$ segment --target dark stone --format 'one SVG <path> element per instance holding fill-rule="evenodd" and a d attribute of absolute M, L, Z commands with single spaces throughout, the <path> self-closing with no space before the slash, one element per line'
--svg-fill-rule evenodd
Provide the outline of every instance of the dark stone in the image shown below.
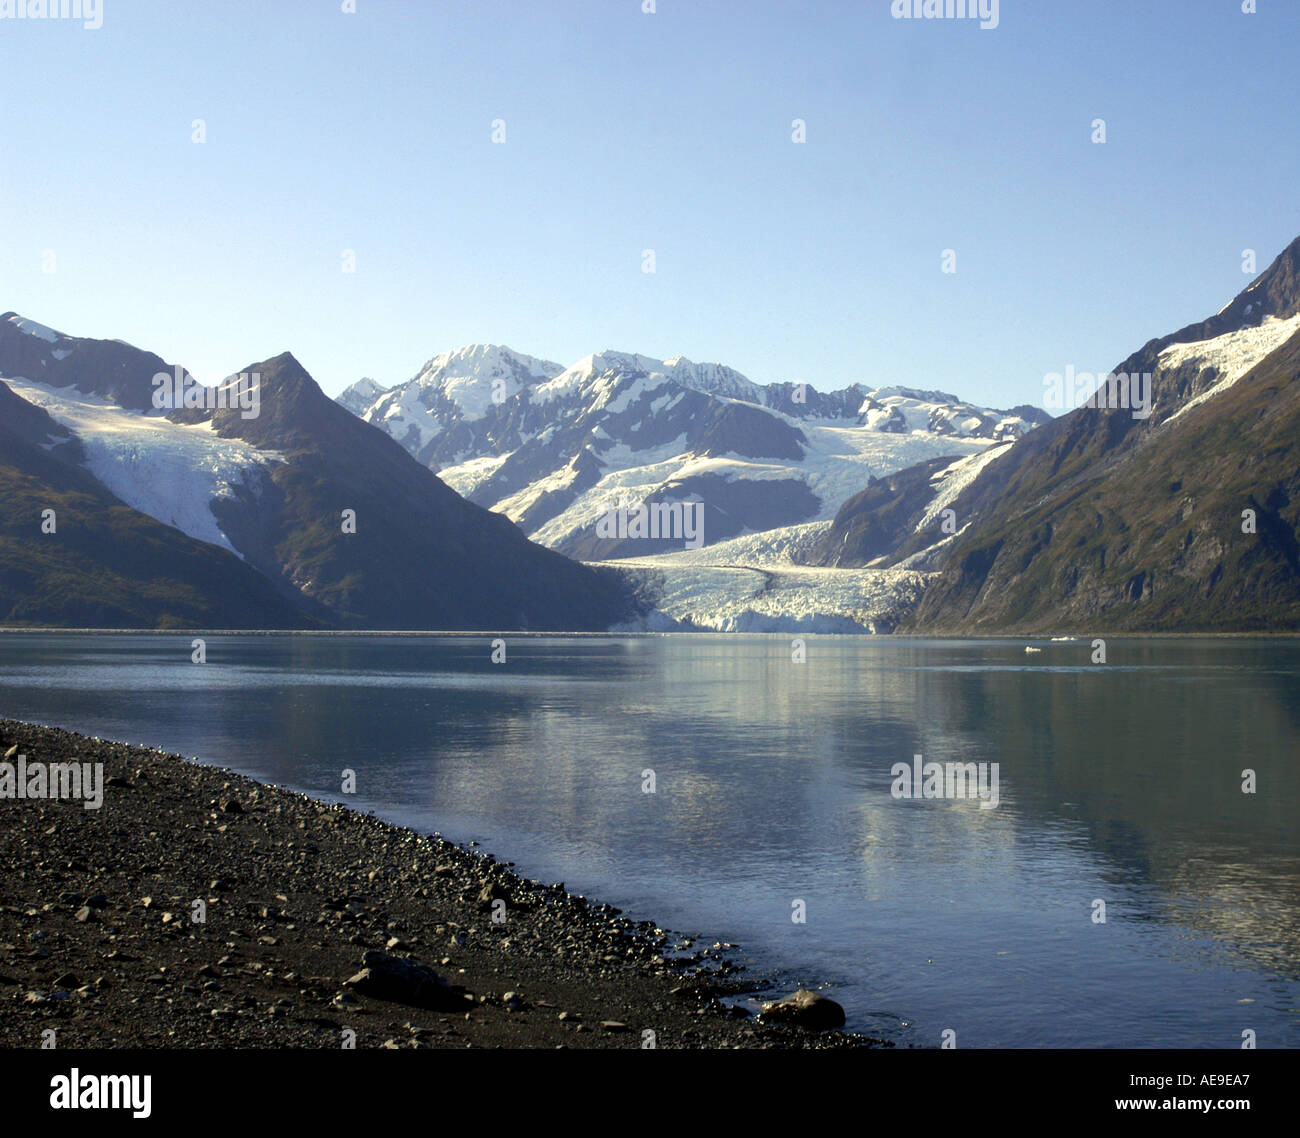
<path fill-rule="evenodd" d="M 801 989 L 782 1000 L 763 1004 L 760 1015 L 766 1022 L 789 1023 L 815 1030 L 824 1030 L 842 1027 L 845 1023 L 845 1013 L 840 1004 L 808 989 Z"/>
<path fill-rule="evenodd" d="M 510 892 L 501 884 L 497 882 L 489 882 L 482 887 L 477 898 L 481 908 L 491 908 L 492 902 L 496 900 L 504 900 L 508 906 L 512 906 L 512 898 Z"/>
<path fill-rule="evenodd" d="M 427 967 L 379 951 L 367 951 L 363 958 L 363 969 L 346 981 L 345 986 L 367 996 L 388 1001 L 431 1010 L 463 1010 L 466 1005 L 466 994 L 463 989 L 449 984 Z"/>

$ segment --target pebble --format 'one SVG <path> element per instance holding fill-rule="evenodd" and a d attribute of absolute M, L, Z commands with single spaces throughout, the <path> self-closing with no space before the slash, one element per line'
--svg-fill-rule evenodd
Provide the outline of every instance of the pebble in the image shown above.
<path fill-rule="evenodd" d="M 485 854 L 402 830 L 377 819 L 170 756 L 0 719 L 0 746 L 54 760 L 104 761 L 108 774 L 133 776 L 132 810 L 84 814 L 36 804 L 9 814 L 0 800 L 0 836 L 28 852 L 0 909 L 0 940 L 7 944 L 4 969 L 12 1016 L 0 1008 L 0 1047 L 32 1045 L 30 1026 L 57 1007 L 78 1046 L 183 1047 L 339 1047 L 338 1032 L 352 1027 L 370 1048 L 389 1038 L 398 1046 L 554 1046 L 596 1030 L 592 1043 L 619 1046 L 642 1020 L 681 1046 L 849 1046 L 851 1039 L 759 1024 L 742 1030 L 733 1013 L 709 1004 L 725 965 L 701 972 L 698 959 L 665 961 L 661 955 L 678 937 L 653 923 L 622 917 L 617 909 L 520 876 Z M 357 974 L 357 957 L 383 948 L 421 967 L 420 950 L 462 989 L 458 1005 L 432 1010 L 430 1027 L 398 1026 L 400 1003 L 340 986 Z M 486 900 L 505 900 L 511 912 L 506 930 L 488 921 Z M 210 894 L 207 927 L 189 921 L 190 900 Z M 576 990 L 587 993 L 590 1028 L 569 1001 Z M 483 1012 L 471 1016 L 465 988 Z M 668 985 L 690 989 L 669 1000 Z M 545 1008 L 551 1015 L 525 1016 L 528 1008 Z"/>

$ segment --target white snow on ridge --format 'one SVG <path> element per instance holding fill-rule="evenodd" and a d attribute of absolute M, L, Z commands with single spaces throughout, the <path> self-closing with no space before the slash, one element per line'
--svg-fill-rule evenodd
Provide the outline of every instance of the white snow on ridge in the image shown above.
<path fill-rule="evenodd" d="M 660 373 L 653 373 L 643 378 L 639 377 L 627 384 L 625 389 L 612 400 L 603 401 L 596 405 L 611 414 L 619 414 L 626 410 L 632 403 L 638 401 L 643 393 L 662 387 L 668 382 L 668 377 Z M 665 403 L 670 396 L 662 396 L 661 400 Z"/>
<path fill-rule="evenodd" d="M 440 478 L 462 493 L 483 492 L 485 480 L 500 466 L 483 462 L 496 437 L 457 432 L 455 448 L 438 437 L 453 426 L 479 418 L 488 410 L 482 376 L 505 360 L 507 398 L 517 393 L 531 432 L 541 423 L 551 423 L 530 441 L 524 434 L 506 444 L 515 447 L 531 442 L 532 483 L 486 505 L 518 522 L 528 517 L 544 494 L 558 494 L 557 507 L 572 493 L 576 474 L 571 452 L 545 454 L 550 432 L 581 423 L 589 433 L 583 444 L 599 462 L 597 484 L 579 493 L 558 515 L 528 529 L 531 540 L 558 548 L 594 525 L 611 504 L 640 502 L 686 480 L 703 479 L 688 490 L 668 492 L 669 498 L 695 492 L 707 494 L 714 479 L 729 483 L 801 482 L 809 490 L 801 516 L 809 522 L 831 520 L 843 502 L 876 478 L 935 457 L 965 458 L 1000 446 L 1001 440 L 972 436 L 990 420 L 991 413 L 941 392 L 899 387 L 863 388 L 859 412 L 848 410 L 853 400 L 828 403 L 828 417 L 805 419 L 780 406 L 767 406 L 773 394 L 723 364 L 697 364 L 679 355 L 666 360 L 611 350 L 592 354 L 563 369 L 496 347 L 478 346 L 435 357 L 417 378 L 382 395 L 360 413 L 425 461 L 441 461 Z M 636 441 L 655 415 L 666 413 L 693 390 L 718 403 L 748 405 L 803 436 L 802 453 L 782 458 L 748 457 L 748 422 L 738 418 L 735 447 L 743 453 L 687 454 L 689 431 L 668 443 L 639 448 Z M 765 511 L 750 498 L 744 508 L 751 523 Z M 1008 432 L 1015 426 L 1015 416 L 999 414 Z M 770 512 L 773 521 L 795 518 Z M 622 414 L 629 422 L 610 422 Z"/>
<path fill-rule="evenodd" d="M 563 370 L 559 365 L 515 352 L 504 346 L 478 344 L 445 352 L 428 361 L 412 383 L 400 385 L 404 397 L 421 389 L 436 388 L 458 406 L 464 421 L 476 421 L 484 418 L 496 398 L 508 399 L 531 383 L 536 384 L 554 377 Z M 424 415 L 427 411 L 418 401 L 403 405 Z M 383 417 L 392 418 L 392 410 Z"/>
<path fill-rule="evenodd" d="M 968 455 L 984 453 L 991 445 L 991 440 L 940 435 L 921 428 L 906 434 L 880 433 L 853 427 L 825 427 L 805 424 L 802 428 L 808 440 L 807 455 L 798 468 L 810 488 L 821 499 L 822 509 L 815 520 L 832 520 L 839 508 L 846 500 L 866 487 L 870 477 L 881 477 L 926 460 L 946 455 Z"/>
<path fill-rule="evenodd" d="M 535 386 L 530 393 L 530 401 L 536 404 L 545 405 L 556 399 L 563 399 L 580 392 L 600 376 L 611 373 L 605 387 L 605 399 L 626 371 L 635 371 L 653 375 L 663 362 L 637 354 L 608 351 L 588 355 L 558 374 Z"/>
<path fill-rule="evenodd" d="M 365 411 L 381 396 L 390 390 L 369 377 L 363 377 L 347 386 L 336 398 L 339 403 L 353 413 L 364 418 Z"/>
<path fill-rule="evenodd" d="M 661 360 L 635 353 L 606 351 L 588 355 L 546 382 L 536 386 L 531 394 L 533 402 L 544 405 L 554 399 L 571 395 L 583 389 L 597 377 L 611 372 L 611 386 L 622 381 L 628 372 L 644 372 L 644 378 L 634 385 L 635 395 L 673 381 L 684 387 L 726 398 L 734 398 L 762 405 L 762 390 L 744 376 L 725 365 L 712 363 L 696 364 L 682 356 Z M 617 400 L 618 405 L 608 407 L 614 414 L 624 409 L 634 396 L 629 394 L 627 401 Z"/>
<path fill-rule="evenodd" d="M 967 522 L 954 534 L 947 535 L 933 544 L 897 562 L 893 569 L 918 569 L 931 560 L 935 553 L 965 533 L 971 523 Z"/>
<path fill-rule="evenodd" d="M 180 425 L 161 417 L 143 414 L 64 388 L 52 388 L 26 380 L 5 378 L 4 382 L 19 396 L 47 411 L 51 417 L 78 436 L 86 453 L 86 466 L 94 476 L 127 505 L 193 537 L 240 555 L 220 528 L 210 506 L 213 499 L 233 496 L 235 487 L 244 483 L 249 469 L 282 463 L 283 456 L 236 439 L 223 439 L 213 432 L 211 423 Z"/>
<path fill-rule="evenodd" d="M 453 467 L 449 467 L 437 472 L 437 476 L 448 486 L 463 497 L 469 497 L 483 483 L 493 476 L 514 452 L 506 452 L 500 455 L 489 456 L 468 460 Z"/>
<path fill-rule="evenodd" d="M 664 361 L 662 365 L 668 377 L 684 386 L 701 392 L 762 405 L 764 391 L 742 374 L 725 365 L 717 363 L 694 363 L 683 356 L 677 356 Z"/>
<path fill-rule="evenodd" d="M 895 386 L 868 390 L 857 411 L 867 429 L 874 431 L 887 430 L 888 424 L 901 420 L 909 432 L 931 433 L 940 424 L 945 424 L 955 437 L 967 438 L 980 429 L 984 421 L 974 410 L 971 405 L 962 403 L 957 397 L 940 392 L 916 391 Z M 1015 422 L 1015 416 L 1004 416 L 998 423 L 1005 431 Z"/>
<path fill-rule="evenodd" d="M 844 501 L 864 488 L 872 476 L 880 477 L 915 463 L 950 453 L 987 460 L 989 452 L 1001 453 L 1005 446 L 985 439 L 960 438 L 919 431 L 910 434 L 874 433 L 854 427 L 804 423 L 800 426 L 808 440 L 807 453 L 802 462 L 766 461 L 730 456 L 698 456 L 685 454 L 685 435 L 660 446 L 636 452 L 624 443 L 599 452 L 605 472 L 596 484 L 578 496 L 566 509 L 529 534 L 532 540 L 553 547 L 594 524 L 609 507 L 623 500 L 635 505 L 676 481 L 712 474 L 729 481 L 803 481 L 820 501 L 820 509 L 810 522 L 830 522 Z M 567 470 L 541 480 L 492 507 L 517 521 L 543 490 L 559 490 L 572 479 Z M 472 464 L 465 463 L 439 473 L 455 489 Z M 969 481 L 980 469 L 962 467 L 960 477 Z M 953 482 L 952 498 L 966 482 Z M 957 478 L 959 463 L 948 469 Z"/>
<path fill-rule="evenodd" d="M 530 483 L 517 493 L 502 500 L 493 508 L 498 512 L 502 513 L 515 522 L 547 494 L 564 490 L 578 477 L 576 456 L 568 465 Z"/>
<path fill-rule="evenodd" d="M 939 483 L 938 491 L 913 532 L 919 532 L 931 525 L 939 515 L 978 475 L 990 462 L 1005 452 L 1011 442 L 990 447 L 984 451 L 962 459 L 939 472 L 931 480 L 931 484 Z"/>
<path fill-rule="evenodd" d="M 520 385 L 512 376 L 497 375 L 493 376 L 457 376 L 445 378 L 442 382 L 443 389 L 448 398 L 458 405 L 465 421 L 476 421 L 484 418 L 493 402 L 493 383 L 499 380 L 498 390 L 502 390 L 506 399 L 519 391 Z"/>
<path fill-rule="evenodd" d="M 61 339 L 61 334 L 39 323 L 15 315 L 8 318 L 8 322 L 22 332 L 50 343 L 54 343 Z"/>
<path fill-rule="evenodd" d="M 373 425 L 390 420 L 396 420 L 406 428 L 404 435 L 408 437 L 410 432 L 415 432 L 418 447 L 422 448 L 443 432 L 442 424 L 436 419 L 426 414 L 427 409 L 420 403 L 421 390 L 412 384 L 385 394 L 362 417 Z M 403 442 L 402 437 L 393 432 L 393 437 Z"/>
<path fill-rule="evenodd" d="M 1168 346 L 1159 354 L 1159 366 L 1169 371 L 1191 363 L 1203 369 L 1214 368 L 1218 373 L 1218 380 L 1212 387 L 1187 402 L 1165 420 L 1165 424 L 1171 423 L 1189 410 L 1231 387 L 1300 329 L 1300 314 L 1286 320 L 1267 316 L 1259 326 L 1241 329 L 1208 340 Z"/>
<path fill-rule="evenodd" d="M 564 511 L 544 524 L 530 535 L 530 539 L 544 545 L 556 545 L 572 534 L 594 525 L 606 511 L 624 501 L 633 505 L 645 500 L 677 474 L 683 454 L 685 435 L 679 435 L 675 440 L 638 454 L 642 462 L 634 466 L 620 466 L 620 460 L 632 452 L 624 445 L 610 448 L 602 457 L 608 465 L 608 471 L 597 484 L 578 496 Z M 493 507 L 515 521 L 535 498 L 530 487 Z M 534 485 L 545 483 L 545 488 L 558 489 L 570 480 L 567 467 Z"/>

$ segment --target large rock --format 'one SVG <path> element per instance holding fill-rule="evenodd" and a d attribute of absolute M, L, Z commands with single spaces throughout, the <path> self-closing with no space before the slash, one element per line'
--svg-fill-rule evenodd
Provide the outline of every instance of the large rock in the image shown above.
<path fill-rule="evenodd" d="M 506 901 L 509 907 L 513 907 L 513 899 L 510 892 L 506 886 L 499 882 L 489 881 L 484 883 L 478 895 L 478 901 L 482 909 L 488 909 L 492 907 L 492 902 L 499 899 Z"/>
<path fill-rule="evenodd" d="M 364 995 L 388 1001 L 431 1010 L 464 1010 L 468 997 L 464 990 L 448 983 L 430 969 L 399 957 L 376 951 L 367 951 L 363 958 L 363 969 L 345 982 L 346 986 Z"/>
<path fill-rule="evenodd" d="M 801 989 L 784 999 L 764 1004 L 761 1010 L 761 1017 L 766 1021 L 793 1024 L 814 1030 L 824 1030 L 842 1027 L 845 1023 L 844 1009 L 836 1002 L 809 989 Z"/>

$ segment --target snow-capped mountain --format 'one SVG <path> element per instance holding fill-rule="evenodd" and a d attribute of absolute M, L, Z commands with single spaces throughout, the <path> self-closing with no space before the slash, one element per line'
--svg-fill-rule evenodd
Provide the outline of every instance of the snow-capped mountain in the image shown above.
<path fill-rule="evenodd" d="M 437 356 L 409 382 L 380 391 L 371 379 L 355 384 L 338 398 L 341 404 L 382 429 L 468 499 L 511 517 L 536 541 L 570 555 L 590 560 L 643 555 L 683 547 L 679 538 L 621 538 L 596 532 L 599 521 L 620 504 L 702 501 L 704 542 L 834 517 L 839 505 L 877 476 L 935 457 L 961 458 L 1017 438 L 1049 417 L 1030 406 L 1002 412 L 974 406 L 943 392 L 855 384 L 827 394 L 798 383 L 759 385 L 725 365 L 607 351 L 587 356 L 567 368 L 501 347 L 479 345 Z"/>
<path fill-rule="evenodd" d="M 1300 628 L 1300 256 L 1299 237 L 1255 281 L 1211 317 L 1149 342 L 1114 369 L 1115 374 L 1149 376 L 1150 415 L 1125 410 L 1112 381 L 1100 406 L 1079 407 L 1006 449 L 950 501 L 962 531 L 934 558 L 934 532 L 913 532 L 884 563 L 902 568 L 925 546 L 928 562 L 944 570 L 928 587 L 914 618 L 927 631 L 1251 630 Z M 879 530 L 883 515 L 871 508 L 837 526 L 851 546 L 854 532 Z"/>
<path fill-rule="evenodd" d="M 75 429 L 14 390 L 32 394 L 36 384 L 0 380 L 0 623 L 64 627 L 289 628 L 314 626 L 314 621 L 220 542 L 209 544 L 132 507 L 93 473 L 107 452 L 95 446 L 102 434 Z M 0 359 L 12 354 L 26 360 L 28 369 L 42 375 L 41 359 L 55 365 L 77 351 L 77 343 L 30 321 L 0 316 Z M 118 362 L 129 379 L 129 361 L 110 345 L 87 350 L 104 365 Z M 116 415 L 142 420 L 144 416 L 113 404 L 107 434 L 125 425 Z M 124 457 L 140 438 L 129 433 L 118 456 Z M 201 474 L 187 468 L 178 473 L 192 487 Z M 103 407 L 105 399 L 86 395 L 87 407 Z M 145 495 L 161 487 L 140 487 Z M 60 397 L 56 409 L 68 406 Z"/>
<path fill-rule="evenodd" d="M 351 385 L 339 396 L 337 401 L 348 410 L 359 415 L 381 395 L 388 390 L 376 381 L 366 376 Z"/>
<path fill-rule="evenodd" d="M 478 345 L 442 354 L 430 360 L 410 382 L 389 390 L 366 378 L 350 386 L 337 398 L 341 405 L 394 437 L 418 460 L 438 471 L 441 455 L 473 447 L 477 424 L 488 416 L 491 409 L 528 386 L 558 376 L 564 369 L 502 347 Z"/>
<path fill-rule="evenodd" d="M 775 530 L 693 550 L 616 561 L 651 606 L 635 628 L 773 631 L 887 631 L 899 628 L 942 634 L 1074 633 L 1084 640 L 1116 630 L 1235 631 L 1300 629 L 1300 238 L 1256 280 L 1214 316 L 1148 343 L 1113 370 L 1143 380 L 1137 406 L 1109 379 L 1098 405 L 1080 407 L 1023 437 L 965 457 L 928 459 L 872 480 L 844 503 L 833 520 Z"/>
<path fill-rule="evenodd" d="M 467 502 L 386 436 L 330 400 L 289 352 L 253 365 L 216 388 L 202 387 L 158 357 L 122 343 L 69 337 L 11 313 L 0 316 L 0 395 L 12 423 L 0 440 L 0 483 L 19 487 L 0 506 L 0 531 L 27 543 L 35 533 L 44 574 L 0 575 L 0 616 L 29 613 L 28 599 L 39 594 L 47 621 L 60 623 L 59 591 L 107 592 L 102 623 L 149 623 L 145 595 L 154 595 L 157 620 L 208 622 L 218 626 L 268 627 L 308 624 L 395 629 L 601 629 L 627 612 L 627 592 L 611 574 L 593 571 L 529 542 L 507 519 Z M 147 583 L 156 575 L 145 546 L 133 553 L 127 531 L 202 567 L 201 577 L 231 590 L 227 605 L 204 603 L 191 584 L 159 592 Z M 43 545 L 38 531 L 43 499 L 63 501 L 74 488 L 80 493 Z M 142 577 L 105 586 L 107 566 L 118 566 L 124 555 Z M 77 519 L 95 516 L 93 539 Z M 71 573 L 73 564 L 86 564 L 84 580 Z M 467 407 L 474 393 L 458 389 Z M 165 542 L 154 533 L 167 526 Z"/>

